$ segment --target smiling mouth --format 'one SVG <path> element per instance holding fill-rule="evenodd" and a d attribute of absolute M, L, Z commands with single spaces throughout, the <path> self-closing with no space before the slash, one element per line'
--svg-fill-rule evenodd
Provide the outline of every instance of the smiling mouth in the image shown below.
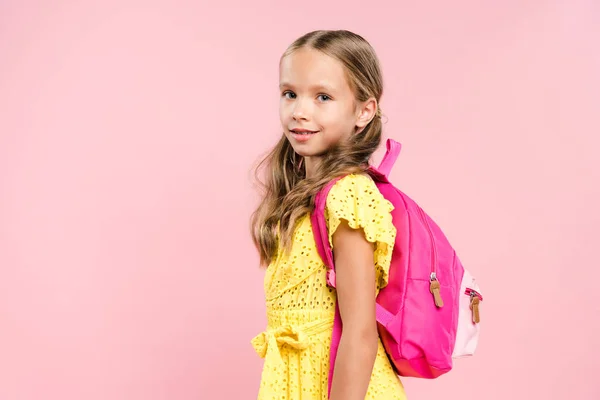
<path fill-rule="evenodd" d="M 296 143 L 308 143 L 311 139 L 312 137 L 316 135 L 319 131 L 296 131 L 292 130 L 291 132 L 290 130 L 291 136 Z"/>
<path fill-rule="evenodd" d="M 292 134 L 299 135 L 310 135 L 320 132 L 318 131 L 298 131 L 292 130 L 290 131 Z"/>

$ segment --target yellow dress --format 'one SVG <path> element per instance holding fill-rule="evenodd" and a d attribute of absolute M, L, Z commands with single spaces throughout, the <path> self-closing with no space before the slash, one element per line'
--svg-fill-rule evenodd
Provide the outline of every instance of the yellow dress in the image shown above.
<path fill-rule="evenodd" d="M 264 284 L 267 314 L 267 329 L 251 341 L 258 355 L 265 358 L 258 398 L 260 400 L 327 400 L 330 348 L 336 298 L 336 291 L 326 285 L 326 269 L 317 251 L 311 227 L 309 215 L 299 220 L 290 253 L 286 255 L 280 248 L 276 259 L 267 267 Z M 336 183 L 329 193 L 326 204 L 326 217 L 330 242 L 335 231 L 342 219 L 347 221 L 352 228 L 363 228 L 367 240 L 376 244 L 374 258 L 377 275 L 378 290 L 386 285 L 396 230 L 392 223 L 391 214 L 393 207 L 380 193 L 371 178 L 365 175 L 349 175 Z M 401 382 L 391 366 L 380 340 L 379 346 L 366 399 L 389 400 L 396 399 L 405 400 L 406 396 Z"/>

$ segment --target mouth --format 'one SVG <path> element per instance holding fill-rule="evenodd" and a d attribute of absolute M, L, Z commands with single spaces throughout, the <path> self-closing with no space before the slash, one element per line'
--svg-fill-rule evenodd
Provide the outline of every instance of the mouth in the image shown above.
<path fill-rule="evenodd" d="M 295 140 L 297 142 L 306 142 L 316 135 L 319 131 L 296 130 L 295 130 L 290 130 L 290 132 L 292 136 Z"/>
<path fill-rule="evenodd" d="M 320 132 L 318 131 L 310 131 L 306 129 L 290 129 L 290 132 L 295 139 L 297 140 L 304 141 Z"/>
<path fill-rule="evenodd" d="M 319 132 L 317 131 L 312 131 L 301 129 L 303 130 L 295 129 L 294 130 L 290 130 L 291 133 L 297 135 L 311 135 Z"/>

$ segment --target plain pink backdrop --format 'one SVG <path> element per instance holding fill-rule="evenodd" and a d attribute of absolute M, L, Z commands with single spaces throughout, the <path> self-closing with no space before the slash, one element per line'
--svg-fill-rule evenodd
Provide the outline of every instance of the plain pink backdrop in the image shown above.
<path fill-rule="evenodd" d="M 295 38 L 313 29 L 350 29 L 365 36 L 377 50 L 384 70 L 385 135 L 403 142 L 404 151 L 391 178 L 425 207 L 445 230 L 466 264 L 479 279 L 486 296 L 482 311 L 483 335 L 476 358 L 458 362 L 453 372 L 435 381 L 404 380 L 410 399 L 556 400 L 563 399 L 599 400 L 600 277 L 598 260 L 600 212 L 600 2 L 594 0 L 546 1 L 399 1 L 382 3 L 309 1 L 288 3 L 263 1 L 1 1 L 0 8 L 0 400 L 140 400 L 255 399 L 262 364 L 249 343 L 265 326 L 262 278 L 248 232 L 248 219 L 256 200 L 250 182 L 250 169 L 258 158 L 279 137 L 277 75 L 278 57 Z"/>

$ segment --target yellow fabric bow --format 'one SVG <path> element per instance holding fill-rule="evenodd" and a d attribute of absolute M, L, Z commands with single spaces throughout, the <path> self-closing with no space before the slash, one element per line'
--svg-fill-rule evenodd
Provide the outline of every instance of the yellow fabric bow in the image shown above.
<path fill-rule="evenodd" d="M 279 345 L 285 344 L 299 350 L 302 350 L 307 348 L 309 344 L 308 338 L 305 332 L 288 325 L 289 326 L 283 326 L 273 330 L 268 330 L 261 333 L 252 340 L 252 344 L 259 357 L 264 358 L 273 354 L 273 360 L 282 361 L 280 352 L 279 351 Z"/>

